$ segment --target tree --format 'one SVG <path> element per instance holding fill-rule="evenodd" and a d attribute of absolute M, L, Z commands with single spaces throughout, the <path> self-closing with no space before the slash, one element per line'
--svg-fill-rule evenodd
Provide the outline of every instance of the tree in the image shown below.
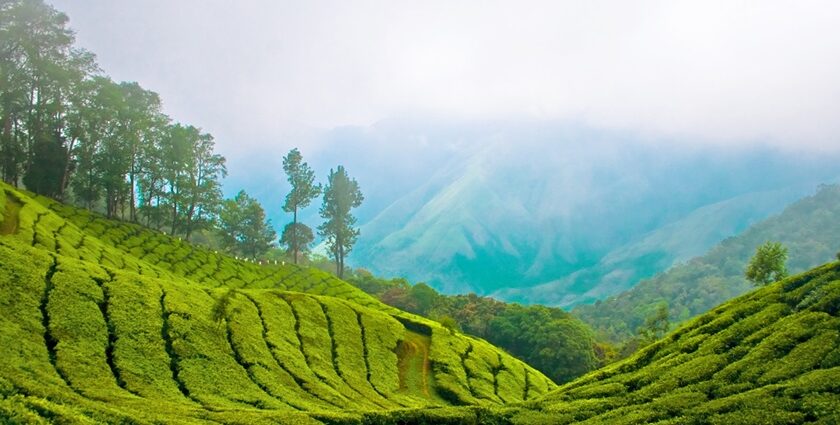
<path fill-rule="evenodd" d="M 309 252 L 310 245 L 314 240 L 314 235 L 312 229 L 302 223 L 291 222 L 285 226 L 280 239 L 280 244 L 284 245 L 288 247 L 288 251 L 293 253 L 295 263 L 297 264 L 299 253 L 305 253 Z"/>
<path fill-rule="evenodd" d="M 270 221 L 266 220 L 265 213 L 258 201 L 250 197 L 243 189 L 234 198 L 224 201 L 219 215 L 223 243 L 229 252 L 240 254 L 248 258 L 255 259 L 269 250 L 274 244 L 273 242 L 276 238 L 276 234 L 271 226 Z"/>
<path fill-rule="evenodd" d="M 335 260 L 338 278 L 343 278 L 345 259 L 359 235 L 359 230 L 354 228 L 357 219 L 350 213 L 351 209 L 359 206 L 364 198 L 355 179 L 350 178 L 343 166 L 338 166 L 335 171 L 331 170 L 328 178 L 328 182 L 324 192 L 323 203 L 319 213 L 326 221 L 318 227 L 320 235 L 324 237 L 331 257 Z"/>
<path fill-rule="evenodd" d="M 667 304 L 660 304 L 657 308 L 655 312 L 646 318 L 644 325 L 639 328 L 638 333 L 646 344 L 651 343 L 663 337 L 670 327 L 669 318 L 669 310 Z"/>
<path fill-rule="evenodd" d="M 769 241 L 758 247 L 755 254 L 750 261 L 745 271 L 745 277 L 756 286 L 766 285 L 772 282 L 780 280 L 787 277 L 787 272 L 786 263 L 788 256 L 788 250 L 781 243 Z"/>
<path fill-rule="evenodd" d="M 283 210 L 293 214 L 293 222 L 285 227 L 281 243 L 285 244 L 293 254 L 294 264 L 298 263 L 299 252 L 306 251 L 313 240 L 312 231 L 308 226 L 298 223 L 297 218 L 298 210 L 304 208 L 310 204 L 312 200 L 321 194 L 321 186 L 314 183 L 314 172 L 302 158 L 300 151 L 296 148 L 291 150 L 283 160 L 283 167 L 291 186 L 291 190 L 286 197 Z"/>
<path fill-rule="evenodd" d="M 214 141 L 212 136 L 208 134 L 198 134 L 190 140 L 192 144 L 188 162 L 185 172 L 184 196 L 183 197 L 184 203 L 181 209 L 183 227 L 185 238 L 189 240 L 194 231 L 210 228 L 218 212 L 222 197 L 220 179 L 226 175 L 225 159 L 220 155 L 214 153 Z"/>

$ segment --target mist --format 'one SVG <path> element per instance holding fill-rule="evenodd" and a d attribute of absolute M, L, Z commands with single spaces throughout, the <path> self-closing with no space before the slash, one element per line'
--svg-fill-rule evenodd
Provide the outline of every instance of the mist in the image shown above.
<path fill-rule="evenodd" d="M 221 152 L 232 159 L 245 151 L 279 145 L 281 151 L 298 145 L 311 151 L 319 148 L 308 135 L 346 126 L 365 127 L 389 118 L 430 117 L 464 120 L 557 120 L 670 140 L 681 145 L 764 145 L 803 150 L 837 150 L 840 146 L 840 78 L 840 35 L 835 27 L 840 18 L 840 5 L 831 1 L 711 2 L 475 2 L 269 2 L 177 1 L 112 2 L 104 0 L 57 0 L 53 5 L 69 14 L 80 44 L 96 53 L 103 68 L 116 79 L 135 80 L 162 94 L 167 112 L 177 119 L 197 124 L 216 135 Z"/>

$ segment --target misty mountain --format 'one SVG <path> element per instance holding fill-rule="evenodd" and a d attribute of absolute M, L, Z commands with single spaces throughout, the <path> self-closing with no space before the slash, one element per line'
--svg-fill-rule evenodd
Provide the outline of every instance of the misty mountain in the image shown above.
<path fill-rule="evenodd" d="M 344 164 L 359 181 L 367 200 L 358 213 L 362 234 L 348 261 L 383 276 L 401 276 L 428 283 L 446 293 L 476 292 L 509 300 L 567 306 L 611 296 L 680 261 L 697 255 L 814 190 L 819 183 L 835 180 L 840 173 L 834 158 L 754 148 L 734 149 L 647 139 L 640 136 L 559 123 L 487 123 L 425 122 L 421 120 L 388 120 L 370 127 L 334 129 L 319 136 L 326 148 L 305 156 L 322 176 L 335 164 Z M 286 219 L 277 206 L 266 205 L 279 227 Z M 304 220 L 317 225 L 317 205 L 305 211 Z M 272 156 L 277 171 L 284 151 Z M 271 189 L 281 195 L 286 191 L 281 183 Z"/>

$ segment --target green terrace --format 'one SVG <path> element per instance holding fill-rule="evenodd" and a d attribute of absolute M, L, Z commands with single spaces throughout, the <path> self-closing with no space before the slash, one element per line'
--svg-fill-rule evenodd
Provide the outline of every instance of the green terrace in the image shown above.
<path fill-rule="evenodd" d="M 840 283 L 840 263 L 835 262 L 764 287 L 722 305 L 690 322 L 626 360 L 591 373 L 550 393 L 535 404 L 522 417 L 538 423 L 550 419 L 550 423 L 630 424 L 643 423 L 672 424 L 776 424 L 809 423 L 832 424 L 840 423 Z"/>
<path fill-rule="evenodd" d="M 451 331 L 430 320 L 394 309 L 327 273 L 288 264 L 258 265 L 198 247 L 138 225 L 109 220 L 98 215 L 2 185 L 0 204 L 3 210 L 0 240 L 0 343 L 5 361 L 0 366 L 0 416 L 18 422 L 98 423 L 359 423 L 421 416 L 433 422 L 476 420 L 501 405 L 537 399 L 556 387 L 546 376 L 484 341 Z"/>

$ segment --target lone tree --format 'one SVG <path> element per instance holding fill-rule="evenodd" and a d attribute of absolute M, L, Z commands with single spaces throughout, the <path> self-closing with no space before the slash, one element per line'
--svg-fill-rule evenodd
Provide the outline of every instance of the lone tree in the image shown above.
<path fill-rule="evenodd" d="M 359 206 L 364 198 L 355 179 L 350 178 L 343 166 L 338 166 L 335 171 L 331 170 L 324 191 L 323 203 L 320 210 L 320 214 L 326 221 L 318 227 L 319 234 L 324 237 L 331 257 L 335 260 L 338 278 L 343 278 L 345 257 L 351 250 L 359 234 L 359 230 L 354 228 L 357 219 L 350 213 L 351 209 Z"/>
<path fill-rule="evenodd" d="M 266 220 L 265 213 L 258 201 L 242 190 L 232 199 L 225 200 L 219 215 L 221 231 L 224 245 L 230 251 L 238 253 L 248 258 L 254 259 L 263 254 L 274 245 L 276 234 L 270 223 L 270 220 Z"/>
<path fill-rule="evenodd" d="M 638 329 L 638 333 L 645 343 L 645 344 L 649 344 L 661 338 L 666 334 L 670 327 L 668 304 L 662 304 L 657 307 L 656 311 L 647 317 L 643 326 Z"/>
<path fill-rule="evenodd" d="M 296 220 L 298 210 L 304 208 L 310 204 L 312 200 L 321 194 L 321 186 L 314 183 L 314 172 L 303 159 L 298 149 L 294 148 L 284 157 L 283 167 L 291 186 L 291 190 L 286 197 L 283 210 L 293 214 L 293 221 L 285 226 L 280 242 L 288 247 L 293 254 L 294 263 L 298 264 L 299 252 L 306 252 L 314 239 L 312 229 Z"/>
<path fill-rule="evenodd" d="M 768 242 L 758 247 L 755 254 L 750 261 L 745 271 L 745 277 L 756 286 L 762 286 L 787 277 L 787 272 L 786 263 L 788 256 L 788 250 L 780 242 Z"/>

